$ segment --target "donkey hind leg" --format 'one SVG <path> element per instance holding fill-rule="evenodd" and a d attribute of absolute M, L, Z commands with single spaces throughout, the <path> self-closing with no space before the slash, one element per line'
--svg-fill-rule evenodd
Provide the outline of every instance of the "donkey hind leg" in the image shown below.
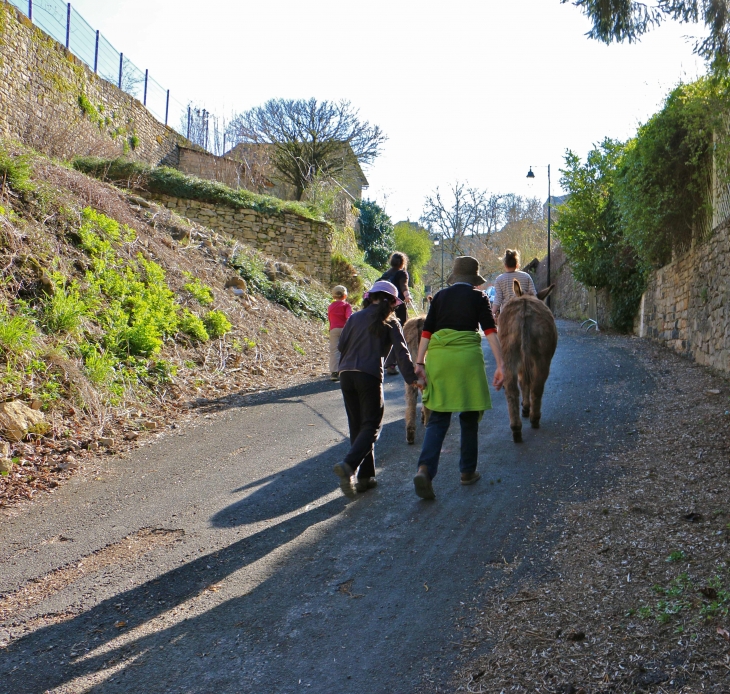
<path fill-rule="evenodd" d="M 532 428 L 536 429 L 540 428 L 541 410 L 541 403 L 544 390 L 545 382 L 544 380 L 533 380 L 531 396 L 531 404 L 530 421 Z"/>
<path fill-rule="evenodd" d="M 414 444 L 416 435 L 416 425 L 417 419 L 416 412 L 417 408 L 418 392 L 414 387 L 405 384 L 405 403 L 406 439 L 408 444 Z"/>
<path fill-rule="evenodd" d="M 522 442 L 522 422 L 520 416 L 520 402 L 519 404 L 520 394 L 518 384 L 518 379 L 512 370 L 507 369 L 504 384 L 508 407 L 510 421 L 510 425 L 514 443 Z"/>
<path fill-rule="evenodd" d="M 524 373 L 521 369 L 519 373 L 519 387 L 521 392 L 522 404 L 522 412 L 521 410 L 522 417 L 527 418 L 530 416 L 530 388 L 529 383 L 524 377 Z"/>

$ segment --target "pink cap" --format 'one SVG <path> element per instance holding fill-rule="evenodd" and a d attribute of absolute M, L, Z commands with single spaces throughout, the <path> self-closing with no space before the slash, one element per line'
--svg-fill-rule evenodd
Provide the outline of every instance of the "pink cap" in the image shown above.
<path fill-rule="evenodd" d="M 363 294 L 363 298 L 368 298 L 371 293 L 382 292 L 392 295 L 396 300 L 396 306 L 400 305 L 404 302 L 398 298 L 398 294 L 396 286 L 389 281 L 379 280 L 366 292 Z"/>

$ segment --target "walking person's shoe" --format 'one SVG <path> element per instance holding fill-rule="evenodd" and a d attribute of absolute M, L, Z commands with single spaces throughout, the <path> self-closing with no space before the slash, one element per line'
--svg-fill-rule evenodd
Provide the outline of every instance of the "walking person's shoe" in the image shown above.
<path fill-rule="evenodd" d="M 394 366 L 390 366 L 386 368 L 386 371 L 387 375 L 398 375 L 398 371 L 396 367 Z"/>
<path fill-rule="evenodd" d="M 377 481 L 375 477 L 364 477 L 362 478 L 357 478 L 356 484 L 354 485 L 355 491 L 359 493 L 363 493 L 376 487 L 377 487 Z"/>
<path fill-rule="evenodd" d="M 461 473 L 461 485 L 470 485 L 475 483 L 481 478 L 481 474 L 475 471 L 470 473 Z"/>
<path fill-rule="evenodd" d="M 339 478 L 340 487 L 343 493 L 350 498 L 355 497 L 355 491 L 351 483 L 351 479 L 353 472 L 349 465 L 343 462 L 342 463 L 338 463 L 333 467 L 333 471 Z"/>
<path fill-rule="evenodd" d="M 331 381 L 337 382 L 340 380 L 338 372 L 332 372 L 330 378 Z"/>
<path fill-rule="evenodd" d="M 436 498 L 435 495 L 430 477 L 425 468 L 420 468 L 413 479 L 415 491 L 420 498 L 427 500 L 432 500 Z"/>

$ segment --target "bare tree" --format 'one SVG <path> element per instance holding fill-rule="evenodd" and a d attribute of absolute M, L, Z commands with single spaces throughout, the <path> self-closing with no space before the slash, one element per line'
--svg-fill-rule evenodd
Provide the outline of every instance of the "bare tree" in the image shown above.
<path fill-rule="evenodd" d="M 181 130 L 192 143 L 216 155 L 221 156 L 229 149 L 232 143 L 230 125 L 225 117 L 217 116 L 204 108 L 190 103 L 187 112 L 182 114 L 180 124 Z"/>
<path fill-rule="evenodd" d="M 295 187 L 297 199 L 301 199 L 306 188 L 320 172 L 339 180 L 357 165 L 368 165 L 377 157 L 386 138 L 380 128 L 360 119 L 358 110 L 353 108 L 349 101 L 332 102 L 326 101 L 319 102 L 314 98 L 307 100 L 271 99 L 264 104 L 236 116 L 231 122 L 231 131 L 237 143 L 270 145 L 271 159 L 282 181 Z"/>
<path fill-rule="evenodd" d="M 445 241 L 447 247 L 452 255 L 464 254 L 466 238 L 478 239 L 483 243 L 497 230 L 500 219 L 500 196 L 472 187 L 467 183 L 457 181 L 449 186 L 449 190 L 445 194 L 438 188 L 426 198 L 420 222 L 430 231 Z"/>
<path fill-rule="evenodd" d="M 547 242 L 546 222 L 542 202 L 536 198 L 526 198 L 513 194 L 505 194 L 500 199 L 500 229 L 490 236 L 488 242 L 475 248 L 473 253 L 480 261 L 484 276 L 496 275 L 503 271 L 503 261 L 504 251 L 508 248 L 517 248 L 521 253 L 524 265 L 535 257 L 542 258 L 546 252 Z"/>

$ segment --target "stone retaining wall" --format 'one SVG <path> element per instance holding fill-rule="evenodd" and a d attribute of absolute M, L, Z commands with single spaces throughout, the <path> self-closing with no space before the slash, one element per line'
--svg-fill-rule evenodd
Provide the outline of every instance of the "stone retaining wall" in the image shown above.
<path fill-rule="evenodd" d="M 96 75 L 62 45 L 46 34 L 15 8 L 0 0 L 0 137 L 16 138 L 52 156 L 95 155 L 112 158 L 123 154 L 154 164 L 169 161 L 170 156 L 175 157 L 178 144 L 190 144 L 181 136 L 160 122 L 136 99 Z"/>
<path fill-rule="evenodd" d="M 637 335 L 662 342 L 675 351 L 692 358 L 698 363 L 730 372 L 730 228 L 726 226 L 716 230 L 710 239 L 696 246 L 670 264 L 652 273 L 642 301 L 635 329 Z"/>
<path fill-rule="evenodd" d="M 206 179 L 220 182 L 234 189 L 243 187 L 242 180 L 245 175 L 243 163 L 228 158 L 216 156 L 207 152 L 200 151 L 184 147 L 179 147 L 177 167 L 180 171 Z"/>
<path fill-rule="evenodd" d="M 604 328 L 609 327 L 610 303 L 610 297 L 605 290 L 597 291 L 582 284 L 575 279 L 563 249 L 558 245 L 554 245 L 551 252 L 551 280 L 556 286 L 550 297 L 550 303 L 551 309 L 556 317 L 582 321 L 589 317 L 598 321 L 599 327 Z M 547 261 L 543 258 L 538 267 L 535 278 L 536 287 L 538 291 L 547 286 Z"/>
<path fill-rule="evenodd" d="M 163 195 L 150 195 L 149 198 L 164 205 L 178 214 L 221 233 L 227 234 L 246 243 L 275 258 L 290 263 L 303 273 L 317 279 L 326 285 L 330 283 L 332 244 L 332 230 L 329 224 L 286 213 L 279 216 L 267 216 L 250 209 L 235 209 L 230 207 Z"/>

